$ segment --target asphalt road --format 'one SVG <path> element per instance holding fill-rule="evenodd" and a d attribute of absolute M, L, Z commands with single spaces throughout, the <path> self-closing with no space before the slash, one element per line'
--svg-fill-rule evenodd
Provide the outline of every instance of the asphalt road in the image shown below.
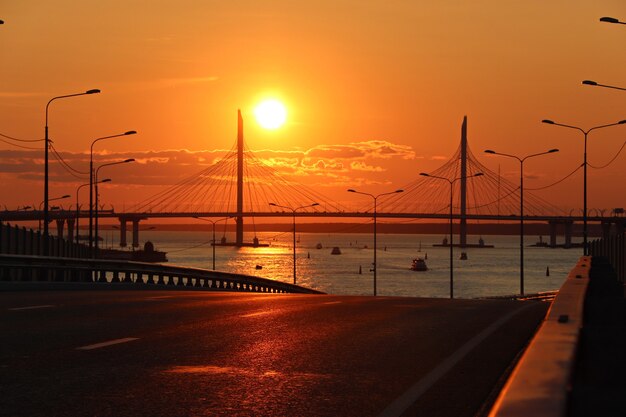
<path fill-rule="evenodd" d="M 434 416 L 473 416 L 479 412 L 501 377 L 532 334 L 548 308 L 547 303 L 492 300 L 462 300 L 314 295 L 286 295 L 150 291 L 0 292 L 0 415 L 15 416 L 394 416 L 405 415 Z"/>

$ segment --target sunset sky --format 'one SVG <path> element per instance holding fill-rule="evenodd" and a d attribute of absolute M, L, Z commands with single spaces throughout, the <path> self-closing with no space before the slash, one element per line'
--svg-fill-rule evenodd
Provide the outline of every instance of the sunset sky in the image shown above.
<path fill-rule="evenodd" d="M 133 157 L 138 162 L 109 169 L 106 176 L 114 179 L 101 196 L 119 212 L 219 160 L 236 143 L 237 109 L 243 111 L 246 146 L 286 175 L 346 204 L 360 199 L 345 189 L 354 188 L 374 194 L 394 190 L 441 166 L 458 149 L 462 117 L 468 115 L 469 145 L 482 164 L 518 184 L 520 166 L 512 160 L 485 155 L 484 148 L 522 156 L 559 147 L 560 153 L 525 163 L 526 187 L 537 188 L 557 182 L 582 163 L 583 139 L 581 132 L 540 123 L 543 118 L 586 128 L 626 120 L 626 92 L 580 85 L 585 78 L 626 88 L 626 26 L 598 22 L 603 15 L 626 20 L 625 0 L 433 1 L 369 1 L 139 0 L 81 1 L 3 0 L 0 4 L 0 54 L 0 134 L 24 140 L 43 139 L 46 104 L 51 97 L 99 88 L 103 93 L 57 101 L 50 106 L 49 125 L 54 147 L 76 171 L 87 172 L 89 146 L 95 138 L 137 129 L 138 135 L 101 141 L 95 146 L 97 164 Z M 0 208 L 37 204 L 43 200 L 43 142 L 15 142 L 0 135 Z M 606 168 L 589 170 L 589 207 L 607 209 L 625 206 L 626 150 Z M 626 124 L 589 134 L 589 163 L 602 167 L 617 155 L 626 140 Z M 537 195 L 566 210 L 582 207 L 582 170 Z M 262 129 L 254 118 L 254 106 L 266 97 L 282 101 L 287 109 L 286 124 L 277 130 Z M 73 205 L 77 186 L 87 181 L 68 174 L 52 157 L 50 197 L 71 193 Z"/>

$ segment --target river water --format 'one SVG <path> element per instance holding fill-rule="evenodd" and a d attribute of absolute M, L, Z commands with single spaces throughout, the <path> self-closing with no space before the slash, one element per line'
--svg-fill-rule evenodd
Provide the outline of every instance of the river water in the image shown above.
<path fill-rule="evenodd" d="M 371 295 L 373 291 L 373 275 L 370 271 L 373 259 L 373 236 L 368 234 L 323 233 L 303 233 L 297 235 L 297 284 L 336 295 Z M 432 247 L 442 241 L 443 235 L 377 234 L 377 289 L 378 295 L 420 297 L 449 297 L 450 270 L 449 265 L 449 247 Z M 454 248 L 454 297 L 469 298 L 514 294 L 519 293 L 520 284 L 519 255 L 519 236 L 484 236 L 485 243 L 495 248 Z M 270 243 L 269 247 L 248 248 L 216 247 L 216 270 L 251 275 L 293 283 L 293 233 L 257 233 L 260 243 Z M 525 246 L 525 293 L 531 293 L 558 289 L 582 253 L 582 249 L 568 249 Z M 166 252 L 170 264 L 212 269 L 211 233 L 195 231 L 166 231 L 150 230 L 141 232 L 141 241 L 150 240 L 155 244 L 155 248 Z M 419 256 L 426 259 L 429 271 L 419 272 L 410 270 L 412 259 Z M 528 235 L 525 239 L 526 246 L 534 243 L 540 238 Z M 478 243 L 479 236 L 468 236 L 468 243 Z M 335 245 L 343 252 L 339 255 L 330 254 Z M 459 260 L 462 251 L 467 253 L 467 260 Z M 226 235 L 231 242 L 234 236 Z M 246 241 L 253 237 L 246 235 Z M 317 249 L 319 243 L 323 248 Z"/>

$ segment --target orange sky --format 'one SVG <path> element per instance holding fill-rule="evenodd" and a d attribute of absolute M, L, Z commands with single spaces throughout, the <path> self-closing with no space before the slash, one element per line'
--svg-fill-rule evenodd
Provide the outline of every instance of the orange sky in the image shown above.
<path fill-rule="evenodd" d="M 87 171 L 87 153 L 92 139 L 134 129 L 139 135 L 99 142 L 97 159 L 136 157 L 140 163 L 110 169 L 113 182 L 101 195 L 119 211 L 200 170 L 235 144 L 237 108 L 243 109 L 247 146 L 264 157 L 295 152 L 295 164 L 302 163 L 302 155 L 316 158 L 304 181 L 340 202 L 356 201 L 345 189 L 351 187 L 373 193 L 389 191 L 416 180 L 419 172 L 435 170 L 457 150 L 462 116 L 468 115 L 470 147 L 483 164 L 517 184 L 519 177 L 518 165 L 509 159 L 487 158 L 482 151 L 488 148 L 520 156 L 560 147 L 561 153 L 526 163 L 526 187 L 537 188 L 558 181 L 582 163 L 583 137 L 577 131 L 541 124 L 543 118 L 587 128 L 626 119 L 626 92 L 582 86 L 583 78 L 625 87 L 626 27 L 598 22 L 599 17 L 611 16 L 626 20 L 626 4 L 623 0 L 502 2 L 495 0 L 461 1 L 298 1 L 114 0 L 105 2 L 58 0 L 54 2 L 6 0 L 0 7 L 0 52 L 0 134 L 23 139 L 43 138 L 45 103 L 52 97 L 99 87 L 101 94 L 56 101 L 51 105 L 49 127 L 55 147 L 77 171 Z M 41 149 L 30 152 L 0 141 L 0 205 L 10 208 L 39 203 L 43 198 L 42 142 L 25 144 Z M 626 150 L 607 168 L 589 171 L 589 207 L 609 208 L 625 206 L 624 195 Z M 589 162 L 597 167 L 611 161 L 626 140 L 626 125 L 591 133 L 589 143 Z M 252 118 L 254 104 L 268 95 L 281 99 L 289 110 L 286 126 L 273 132 L 261 129 Z M 582 172 L 537 195 L 567 210 L 582 206 Z M 50 196 L 72 194 L 83 181 L 63 173 L 54 161 L 51 171 Z M 341 172 L 328 168 L 341 163 Z"/>

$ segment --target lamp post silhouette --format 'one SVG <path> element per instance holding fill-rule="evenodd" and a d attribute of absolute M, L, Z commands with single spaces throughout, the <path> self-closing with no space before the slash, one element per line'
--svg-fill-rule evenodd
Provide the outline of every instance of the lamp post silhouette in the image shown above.
<path fill-rule="evenodd" d="M 558 152 L 558 149 L 551 149 L 544 152 L 532 154 L 521 158 L 517 156 L 509 154 L 497 152 L 492 150 L 486 150 L 483 152 L 490 154 L 502 156 L 515 159 L 520 162 L 520 294 L 524 295 L 524 194 L 523 196 L 524 188 L 523 182 L 524 178 L 523 169 L 525 160 L 535 157 L 552 153 Z"/>
<path fill-rule="evenodd" d="M 212 270 L 216 270 L 215 262 L 216 256 L 215 245 L 216 247 L 215 234 L 215 229 L 216 223 L 232 218 L 232 216 L 226 217 L 216 220 L 212 220 L 194 216 L 196 219 L 209 222 L 212 224 Z"/>
<path fill-rule="evenodd" d="M 448 182 L 450 186 L 450 221 L 449 229 L 450 259 L 450 277 L 449 288 L 450 298 L 453 299 L 454 298 L 454 294 L 453 261 L 453 186 L 456 181 L 466 178 L 470 178 L 474 177 L 483 176 L 484 174 L 480 172 L 464 177 L 459 177 L 451 179 L 444 177 L 437 176 L 422 172 L 419 175 L 435 179 L 444 180 Z"/>
<path fill-rule="evenodd" d="M 603 84 L 601 84 L 595 81 L 591 80 L 583 80 L 582 83 L 584 85 L 595 86 L 613 89 L 624 91 L 626 91 L 626 88 L 615 86 Z"/>
<path fill-rule="evenodd" d="M 376 296 L 377 294 L 377 200 L 379 197 L 393 194 L 397 193 L 401 193 L 405 190 L 400 189 L 390 192 L 382 193 L 375 196 L 373 194 L 362 192 L 353 189 L 349 189 L 346 191 L 358 194 L 369 196 L 373 199 L 374 203 L 374 212 L 373 216 L 374 222 L 374 249 L 373 266 L 372 270 L 374 274 L 373 277 L 373 295 Z"/>
<path fill-rule="evenodd" d="M 86 183 L 77 187 L 76 194 L 76 243 L 79 244 L 79 220 L 80 216 L 79 199 L 79 193 L 80 189 L 86 186 L 90 186 L 92 184 L 90 183 Z M 110 179 L 105 179 L 99 182 L 101 182 L 101 183 L 105 182 L 109 182 L 112 180 Z"/>
<path fill-rule="evenodd" d="M 126 160 L 109 163 L 104 164 L 98 167 L 95 171 L 94 179 L 93 184 L 95 188 L 95 209 L 94 218 L 95 240 L 95 253 L 97 258 L 98 246 L 99 248 L 98 239 L 98 182 L 98 174 L 100 169 L 107 166 L 122 164 L 127 163 L 133 162 L 135 161 L 134 157 Z M 92 238 L 91 229 L 90 227 L 90 239 Z M 91 218 L 91 210 L 90 212 L 90 220 Z"/>
<path fill-rule="evenodd" d="M 626 22 L 623 22 L 616 18 L 610 17 L 602 17 L 599 19 L 601 23 L 602 22 L 603 22 L 615 24 L 619 24 L 626 25 Z"/>
<path fill-rule="evenodd" d="M 89 198 L 89 246 L 91 250 L 94 246 L 93 241 L 93 194 L 94 183 L 93 156 L 93 151 L 94 145 L 98 142 L 102 140 L 118 137 L 129 135 L 133 135 L 137 133 L 136 131 L 128 131 L 123 133 L 101 137 L 94 139 L 91 144 L 90 149 L 90 160 L 89 173 L 90 177 Z"/>
<path fill-rule="evenodd" d="M 604 125 L 596 126 L 586 130 L 575 126 L 558 123 L 548 119 L 543 119 L 542 123 L 578 130 L 584 134 L 584 146 L 583 169 L 584 167 L 583 180 L 583 254 L 588 256 L 588 239 L 587 216 L 587 143 L 588 135 L 591 131 L 599 129 L 618 125 L 622 124 L 626 124 L 626 120 L 622 120 L 618 122 Z"/>
<path fill-rule="evenodd" d="M 78 96 L 95 94 L 100 93 L 100 89 L 92 89 L 85 92 L 59 96 L 54 97 L 47 102 L 45 109 L 45 134 L 44 145 L 45 149 L 44 156 L 44 233 L 44 246 L 43 251 L 45 256 L 49 255 L 48 237 L 49 233 L 48 224 L 50 219 L 49 218 L 49 145 L 50 145 L 48 121 L 49 107 L 52 102 L 59 99 L 74 97 Z"/>
<path fill-rule="evenodd" d="M 295 217 L 296 211 L 301 209 L 318 206 L 320 204 L 316 202 L 311 204 L 293 208 L 286 206 L 279 205 L 274 203 L 269 203 L 270 206 L 287 209 L 292 211 L 293 215 L 293 280 L 294 286 L 296 283 L 296 222 Z"/>

